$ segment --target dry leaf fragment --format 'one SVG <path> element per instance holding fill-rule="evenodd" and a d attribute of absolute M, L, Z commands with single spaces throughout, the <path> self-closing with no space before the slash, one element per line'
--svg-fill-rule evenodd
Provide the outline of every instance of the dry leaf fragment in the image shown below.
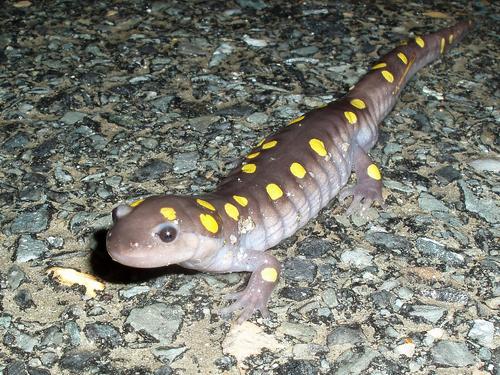
<path fill-rule="evenodd" d="M 414 267 L 409 270 L 409 272 L 415 275 L 421 279 L 424 280 L 428 281 L 441 280 L 443 279 L 443 273 L 436 269 L 432 267 Z"/>
<path fill-rule="evenodd" d="M 33 4 L 29 1 L 25 0 L 21 1 L 20 1 L 13 4 L 14 7 L 19 8 L 25 8 L 30 6 Z"/>
<path fill-rule="evenodd" d="M 427 11 L 429 12 L 424 12 L 423 15 L 426 16 L 434 18 L 448 19 L 449 17 L 450 16 L 446 14 L 438 11 Z"/>
<path fill-rule="evenodd" d="M 68 268 L 56 267 L 52 267 L 47 270 L 47 274 L 52 276 L 59 281 L 62 285 L 71 286 L 75 284 L 82 285 L 87 289 L 85 295 L 92 298 L 96 296 L 96 291 L 104 290 L 104 284 L 100 281 L 95 276 Z"/>

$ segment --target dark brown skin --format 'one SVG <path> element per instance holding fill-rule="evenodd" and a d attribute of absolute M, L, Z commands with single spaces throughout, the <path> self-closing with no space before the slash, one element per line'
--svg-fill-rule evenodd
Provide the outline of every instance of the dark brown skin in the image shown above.
<path fill-rule="evenodd" d="M 136 267 L 157 267 L 176 263 L 188 268 L 214 272 L 253 272 L 249 282 L 244 290 L 229 298 L 237 300 L 222 312 L 227 313 L 242 309 L 238 322 L 246 320 L 257 310 L 267 317 L 267 302 L 279 278 L 281 267 L 278 261 L 264 251 L 292 234 L 314 216 L 340 192 L 339 199 L 354 196 L 347 213 L 365 209 L 376 201 L 383 205 L 381 174 L 367 153 L 377 141 L 379 124 L 393 108 L 404 86 L 419 69 L 435 60 L 463 38 L 472 23 L 465 21 L 443 30 L 411 40 L 388 53 L 342 98 L 296 119 L 253 149 L 242 164 L 230 173 L 214 192 L 200 197 L 180 196 L 168 196 L 151 197 L 118 207 L 113 211 L 114 225 L 108 234 L 107 242 L 108 252 L 117 262 Z M 356 185 L 340 191 L 346 184 L 353 169 L 358 177 Z"/>

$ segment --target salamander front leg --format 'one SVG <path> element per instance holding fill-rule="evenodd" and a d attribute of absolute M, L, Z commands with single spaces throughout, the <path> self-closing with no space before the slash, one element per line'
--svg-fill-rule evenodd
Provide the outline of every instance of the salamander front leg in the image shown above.
<path fill-rule="evenodd" d="M 264 318 L 269 317 L 269 312 L 267 308 L 267 304 L 273 290 L 278 281 L 281 270 L 281 264 L 272 256 L 263 252 L 255 251 L 235 254 L 231 271 L 248 271 L 252 272 L 250 279 L 246 287 L 242 291 L 234 293 L 226 297 L 226 299 L 235 300 L 231 305 L 225 308 L 220 311 L 221 315 L 227 315 L 238 310 L 243 310 L 236 321 L 239 325 L 251 317 L 255 311 L 259 310 Z"/>
<path fill-rule="evenodd" d="M 362 212 L 371 206 L 374 201 L 378 202 L 383 207 L 385 207 L 384 200 L 382 194 L 382 183 L 381 174 L 378 168 L 373 162 L 365 151 L 360 147 L 354 144 L 353 160 L 354 158 L 354 169 L 358 180 L 354 186 L 344 188 L 339 195 L 339 201 L 343 201 L 347 197 L 352 195 L 353 199 L 349 207 L 346 212 L 347 216 L 359 211 Z"/>

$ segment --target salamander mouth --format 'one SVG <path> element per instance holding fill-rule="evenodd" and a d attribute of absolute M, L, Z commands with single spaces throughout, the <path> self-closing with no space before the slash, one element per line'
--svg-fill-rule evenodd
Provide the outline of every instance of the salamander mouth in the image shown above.
<path fill-rule="evenodd" d="M 126 266 L 138 268 L 155 268 L 169 265 L 169 263 L 164 262 L 160 263 L 152 261 L 151 257 L 145 254 L 138 251 L 134 255 L 133 252 L 128 252 L 128 255 L 121 252 L 111 251 L 108 250 L 109 255 L 114 261 Z"/>
<path fill-rule="evenodd" d="M 129 242 L 122 238 L 117 238 L 108 235 L 107 242 L 107 252 L 113 260 L 123 265 L 136 268 L 155 268 L 168 266 L 172 264 L 176 264 L 188 260 L 191 256 L 190 251 L 182 251 L 178 246 L 167 249 L 158 247 L 153 245 L 149 246 L 135 242 Z"/>

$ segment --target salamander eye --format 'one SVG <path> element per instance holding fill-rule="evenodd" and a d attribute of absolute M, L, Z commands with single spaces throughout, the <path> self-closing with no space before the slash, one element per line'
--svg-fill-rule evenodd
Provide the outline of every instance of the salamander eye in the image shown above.
<path fill-rule="evenodd" d="M 174 241 L 177 235 L 177 231 L 174 227 L 170 226 L 169 226 L 162 228 L 157 234 L 160 239 L 164 242 L 168 243 Z"/>

